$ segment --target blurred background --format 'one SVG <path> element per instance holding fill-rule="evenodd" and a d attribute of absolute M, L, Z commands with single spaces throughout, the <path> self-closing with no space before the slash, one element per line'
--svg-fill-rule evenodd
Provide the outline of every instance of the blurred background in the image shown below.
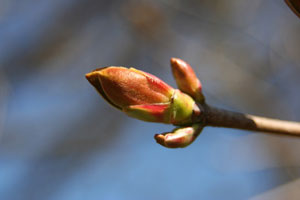
<path fill-rule="evenodd" d="M 159 0 L 155 1 L 139 0 L 40 0 L 0 0 L 0 200 L 67 200 L 98 199 L 113 200 L 126 199 L 135 200 L 170 199 L 174 200 L 199 199 L 217 200 L 222 199 L 300 199 L 300 139 L 222 128 L 206 128 L 194 143 L 185 149 L 167 149 L 157 144 L 153 138 L 153 134 L 173 130 L 172 126 L 144 122 L 132 119 L 107 104 L 97 93 L 84 77 L 86 73 L 98 67 L 111 65 L 133 67 L 152 73 L 175 87 L 169 64 L 170 57 L 179 57 L 191 63 L 202 82 L 208 103 L 226 109 L 288 120 L 300 121 L 300 21 L 282 0 Z"/>

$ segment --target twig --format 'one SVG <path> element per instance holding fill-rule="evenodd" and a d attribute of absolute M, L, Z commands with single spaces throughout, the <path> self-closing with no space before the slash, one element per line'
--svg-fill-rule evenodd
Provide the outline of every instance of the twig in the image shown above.
<path fill-rule="evenodd" d="M 255 131 L 266 132 L 275 134 L 279 134 L 296 136 L 300 137 L 300 122 L 285 121 L 281 120 L 262 117 L 246 114 L 235 112 L 229 111 L 222 109 L 216 108 L 205 104 L 203 106 L 204 112 L 202 116 L 204 117 L 204 124 L 208 126 L 221 127 L 234 128 Z"/>

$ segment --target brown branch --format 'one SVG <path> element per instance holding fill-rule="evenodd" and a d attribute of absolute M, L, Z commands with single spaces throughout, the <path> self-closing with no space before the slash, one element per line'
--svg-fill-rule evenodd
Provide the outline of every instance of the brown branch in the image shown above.
<path fill-rule="evenodd" d="M 220 127 L 234 128 L 255 131 L 267 132 L 269 133 L 280 134 L 298 136 L 300 137 L 300 123 L 298 122 L 285 121 L 276 119 L 272 119 L 268 118 L 245 114 L 229 111 L 222 109 L 217 108 L 207 105 L 203 105 L 204 112 L 202 116 L 204 117 L 204 121 L 205 125 L 209 126 Z"/>

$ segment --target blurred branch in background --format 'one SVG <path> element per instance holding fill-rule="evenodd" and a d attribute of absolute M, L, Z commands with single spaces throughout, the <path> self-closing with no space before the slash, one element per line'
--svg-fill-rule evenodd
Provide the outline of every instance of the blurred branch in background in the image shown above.
<path fill-rule="evenodd" d="M 296 15 L 300 18 L 300 1 L 298 0 L 285 0 L 285 1 L 287 4 Z"/>
<path fill-rule="evenodd" d="M 0 71 L 0 142 L 1 142 L 4 132 L 5 125 L 7 112 L 7 108 L 9 95 L 9 84 L 4 73 L 1 73 L 1 69 Z"/>

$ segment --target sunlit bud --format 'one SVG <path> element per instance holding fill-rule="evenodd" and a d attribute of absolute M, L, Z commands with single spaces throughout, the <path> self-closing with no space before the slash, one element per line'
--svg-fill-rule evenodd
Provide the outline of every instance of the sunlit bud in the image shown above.
<path fill-rule="evenodd" d="M 117 67 L 112 66 L 112 67 L 101 68 L 86 74 L 86 77 L 90 82 L 99 92 L 107 100 L 115 106 L 119 108 L 132 105 L 148 104 L 159 103 L 168 103 L 172 95 L 173 95 L 174 89 L 156 77 L 147 73 L 137 70 L 133 68 Z"/>
<path fill-rule="evenodd" d="M 86 77 L 89 81 L 103 97 L 106 100 L 115 107 L 123 111 L 130 116 L 142 120 L 152 122 L 157 122 L 173 124 L 177 125 L 191 123 L 193 118 L 200 113 L 193 99 L 180 91 L 173 88 L 155 76 L 145 72 L 132 68 L 116 67 L 112 66 L 95 70 L 90 73 L 86 74 Z"/>
<path fill-rule="evenodd" d="M 205 102 L 204 101 L 204 97 L 202 93 L 202 86 L 200 81 L 197 77 L 194 71 L 190 65 L 184 61 L 178 58 L 171 58 L 171 61 L 170 59 L 173 75 L 180 90 L 188 94 L 192 97 L 197 101 L 201 103 Z"/>
<path fill-rule="evenodd" d="M 157 134 L 154 136 L 157 142 L 158 143 L 168 148 L 182 148 L 187 146 L 191 144 L 201 132 L 203 127 L 201 125 L 197 124 L 194 125 L 190 127 L 185 127 L 174 129 L 173 132 L 169 133 Z"/>

